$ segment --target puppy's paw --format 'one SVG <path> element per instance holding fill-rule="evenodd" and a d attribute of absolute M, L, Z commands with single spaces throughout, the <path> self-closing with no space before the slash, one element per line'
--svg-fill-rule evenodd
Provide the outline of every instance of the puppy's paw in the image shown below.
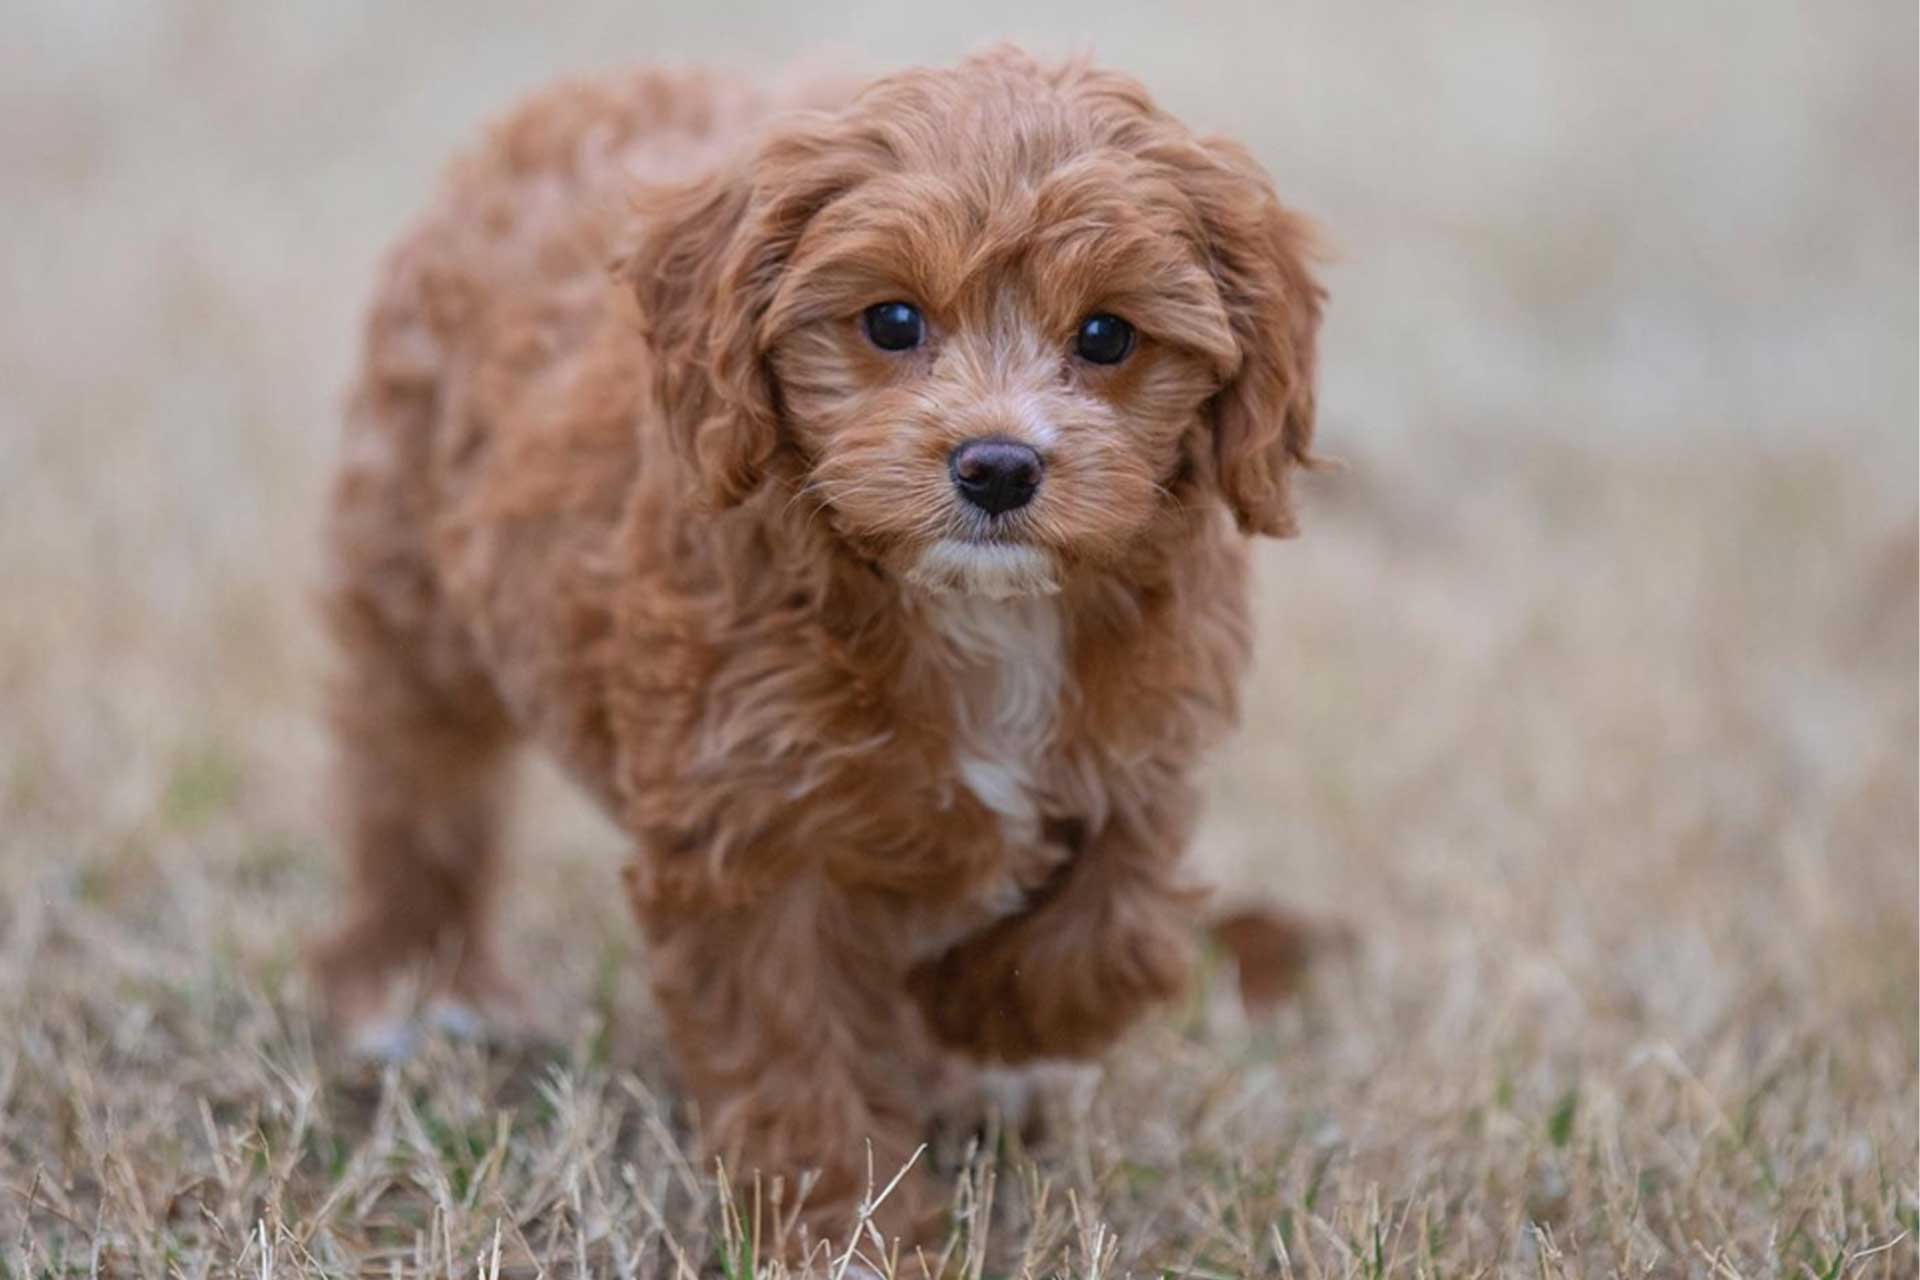
<path fill-rule="evenodd" d="M 417 1050 L 420 1042 L 419 1027 L 413 1019 L 400 1014 L 389 1014 L 366 1019 L 346 1027 L 343 1041 L 347 1052 L 353 1058 L 379 1066 L 396 1065 L 410 1059 Z"/>
<path fill-rule="evenodd" d="M 339 1042 L 351 1056 L 382 1062 L 400 1061 L 411 1055 L 417 1044 L 417 1029 L 405 966 L 393 964 L 381 949 L 369 947 L 356 930 L 349 929 L 314 947 L 310 955 L 310 968 L 320 1004 Z"/>
<path fill-rule="evenodd" d="M 487 956 L 473 953 L 436 964 L 427 956 L 408 957 L 361 946 L 354 932 L 347 931 L 314 950 L 313 971 L 322 1003 L 341 1044 L 351 1056 L 382 1064 L 401 1062 L 412 1056 L 429 1034 L 442 1034 L 454 1040 L 505 1045 L 539 1037 L 525 994 Z"/>
<path fill-rule="evenodd" d="M 1073 922 L 1033 917 L 991 929 L 914 968 L 907 985 L 935 1039 L 947 1047 L 985 1060 L 1017 1065 L 1043 1058 L 1085 1058 L 1095 1055 L 1151 1005 L 1177 995 L 1184 988 L 1191 966 L 1191 943 L 1180 930 L 1144 924 L 1126 929 L 1107 921 L 1076 928 Z"/>
<path fill-rule="evenodd" d="M 943 1046 L 978 1058 L 1014 1063 L 1040 1056 L 1035 1036 L 1025 1024 L 1018 986 L 1019 966 L 973 939 L 915 966 L 908 975 L 907 987 L 934 1039 Z"/>
<path fill-rule="evenodd" d="M 409 1060 L 435 1034 L 457 1042 L 489 1046 L 514 1045 L 537 1038 L 526 1020 L 514 1013 L 492 1014 L 472 1003 L 449 997 L 433 998 L 422 1007 L 402 990 L 383 1010 L 353 1019 L 339 1020 L 342 1044 L 349 1056 L 377 1065 L 395 1065 Z"/>

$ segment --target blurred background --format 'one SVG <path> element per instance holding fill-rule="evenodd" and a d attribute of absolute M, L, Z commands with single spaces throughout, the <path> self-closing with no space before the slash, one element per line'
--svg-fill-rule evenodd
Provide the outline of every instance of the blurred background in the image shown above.
<path fill-rule="evenodd" d="M 1345 464 L 1308 481 L 1303 538 L 1262 549 L 1262 658 L 1243 736 L 1220 755 L 1197 859 L 1233 896 L 1275 899 L 1355 926 L 1358 956 L 1283 1043 L 1271 1131 L 1306 1113 L 1332 1128 L 1355 1179 L 1449 1181 L 1445 1116 L 1494 1096 L 1549 1112 L 1573 1095 L 1632 1170 L 1670 1160 L 1707 1221 L 1761 1254 L 1799 1187 L 1840 1187 L 1914 1159 L 1916 976 L 1916 10 L 1910 2 L 1342 3 L 1106 5 L 447 3 L 33 0 L 10 7 L 0 59 L 0 953 L 0 1078 L 26 1134 L 82 1068 L 125 1143 L 163 1142 L 178 1078 L 151 1064 L 219 1054 L 245 1009 L 304 1010 L 298 950 L 332 902 L 316 690 L 326 657 L 312 613 L 317 521 L 362 309 L 382 250 L 426 199 L 444 160 L 519 95 L 559 74 L 638 60 L 715 64 L 762 77 L 798 58 L 858 70 L 950 59 L 1000 37 L 1129 69 L 1190 125 L 1248 141 L 1288 202 L 1319 220 L 1331 249 L 1320 445 Z M 609 892 L 618 839 L 537 775 L 518 842 L 540 885 L 509 906 L 561 1017 L 627 1018 L 642 1061 L 649 1042 L 631 931 Z M 1728 1113 L 1785 1063 L 1808 1070 L 1753 1113 L 1804 1159 L 1688 1180 L 1683 1120 L 1703 1096 Z M 1503 1259 L 1511 1237 L 1499 1194 L 1464 1174 L 1462 1229 Z M 85 1123 L 67 1148 L 16 1136 L 0 1175 L 89 1158 Z M 1666 1110 L 1639 1073 L 1647 1061 L 1680 1063 L 1689 1097 Z M 1580 1214 L 1605 1197 L 1569 1175 L 1544 1213 Z M 1833 1234 L 1863 1240 L 1872 1228 L 1854 1195 Z M 1884 1217 L 1914 1202 L 1898 1178 Z"/>

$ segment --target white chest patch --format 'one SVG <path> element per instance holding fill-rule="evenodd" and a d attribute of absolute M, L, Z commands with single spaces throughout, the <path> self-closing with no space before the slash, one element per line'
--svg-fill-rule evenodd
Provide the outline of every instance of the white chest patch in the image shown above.
<path fill-rule="evenodd" d="M 931 599 L 927 615 L 946 646 L 945 658 L 956 700 L 957 758 L 961 781 L 983 804 L 1001 817 L 1010 844 L 1028 847 L 1037 841 L 1039 830 L 1039 778 L 1056 725 L 1064 675 L 1063 628 L 1056 597 L 1026 596 L 1004 599 L 942 594 Z"/>

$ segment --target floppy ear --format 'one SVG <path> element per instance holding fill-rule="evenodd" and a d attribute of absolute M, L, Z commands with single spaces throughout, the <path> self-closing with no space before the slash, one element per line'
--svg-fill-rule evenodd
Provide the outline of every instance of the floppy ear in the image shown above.
<path fill-rule="evenodd" d="M 1240 365 L 1210 403 L 1215 475 L 1242 531 L 1285 538 L 1297 531 L 1289 493 L 1289 473 L 1295 465 L 1311 465 L 1317 338 L 1325 292 L 1312 275 L 1313 235 L 1309 222 L 1280 206 L 1259 166 L 1238 144 L 1211 140 L 1202 147 L 1207 159 L 1182 175 L 1204 225 L 1212 268 L 1240 354 Z"/>
<path fill-rule="evenodd" d="M 653 350 L 655 392 L 665 416 L 667 436 L 708 504 L 719 509 L 739 503 L 758 486 L 778 441 L 778 399 L 760 329 L 781 269 L 804 220 L 781 219 L 780 201 L 758 201 L 745 167 L 731 168 L 693 183 L 644 191 L 634 202 L 642 237 L 631 256 L 614 265 L 636 296 Z"/>

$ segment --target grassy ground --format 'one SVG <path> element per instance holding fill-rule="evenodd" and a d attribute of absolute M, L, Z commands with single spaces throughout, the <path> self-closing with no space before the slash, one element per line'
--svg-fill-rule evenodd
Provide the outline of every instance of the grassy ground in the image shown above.
<path fill-rule="evenodd" d="M 1914 21 L 1911 7 L 1749 5 L 1738 27 L 1647 3 L 1551 15 L 1441 6 L 1361 18 L 1330 4 L 1228 15 L 966 15 L 857 6 L 828 21 L 767 5 L 754 22 L 592 3 L 535 24 L 490 4 L 372 6 L 44 5 L 26 10 L 0 49 L 0 250 L 9 284 L 0 301 L 0 1274 L 746 1274 L 754 1229 L 776 1231 L 771 1188 L 723 1188 L 690 1161 L 635 933 L 617 900 L 618 839 L 537 769 L 521 809 L 512 935 L 563 1042 L 496 1052 L 442 1043 L 385 1076 L 338 1060 L 315 1025 L 299 954 L 334 898 L 313 688 L 323 660 L 305 594 L 333 409 L 374 255 L 472 120 L 555 69 L 663 50 L 757 67 L 799 44 L 859 48 L 861 63 L 941 56 L 1006 31 L 1136 68 L 1191 118 L 1247 136 L 1336 242 L 1323 439 L 1348 465 L 1310 481 L 1304 539 L 1264 551 L 1262 657 L 1243 735 L 1219 757 L 1197 859 L 1231 895 L 1272 897 L 1349 923 L 1360 943 L 1275 1016 L 1248 1017 L 1225 973 L 1112 1053 L 1097 1091 L 1063 1102 L 1051 1141 L 940 1155 L 957 1172 L 954 1258 L 972 1274 L 1913 1276 L 1919 1268 L 1916 704 Z"/>

